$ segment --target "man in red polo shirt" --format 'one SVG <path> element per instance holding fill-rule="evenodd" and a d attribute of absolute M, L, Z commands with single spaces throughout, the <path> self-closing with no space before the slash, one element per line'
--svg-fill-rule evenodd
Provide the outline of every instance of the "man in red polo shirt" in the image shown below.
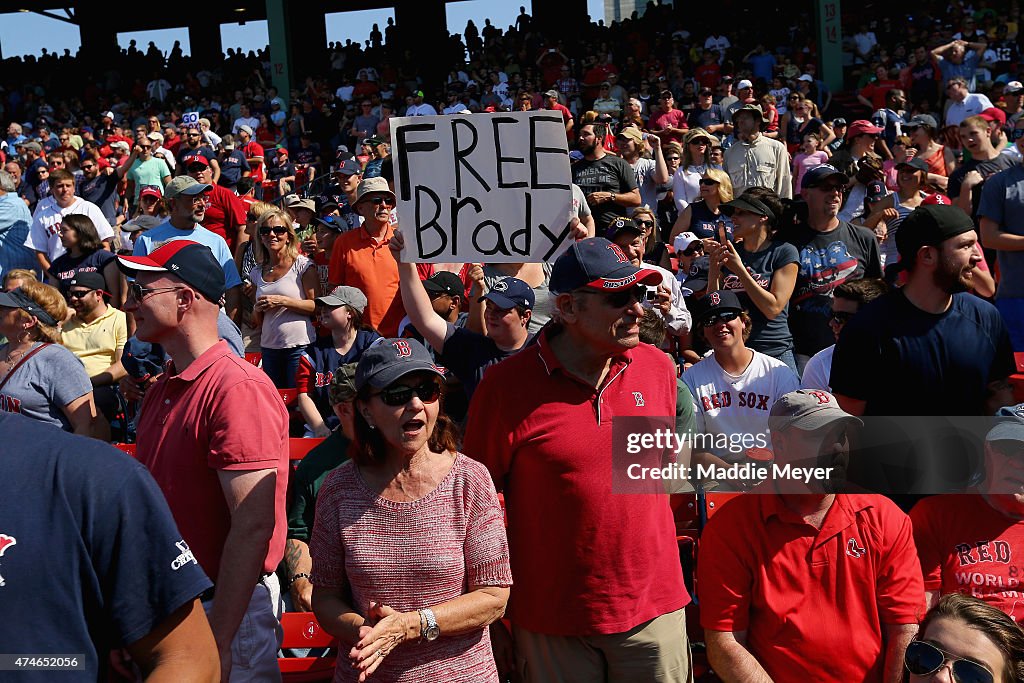
<path fill-rule="evenodd" d="M 549 281 L 558 320 L 539 334 L 537 342 L 487 370 L 471 402 L 463 451 L 487 465 L 506 502 L 510 554 L 515 581 L 509 609 L 518 661 L 525 662 L 525 681 L 575 681 L 628 683 L 681 682 L 692 679 L 683 608 L 690 602 L 683 580 L 668 497 L 651 492 L 613 496 L 613 456 L 612 452 L 613 416 L 641 420 L 676 415 L 676 374 L 670 358 L 652 346 L 639 343 L 639 321 L 644 315 L 642 283 L 659 284 L 662 276 L 652 270 L 635 268 L 620 248 L 602 237 L 578 241 L 556 261 Z M 508 637 L 500 623 L 491 631 L 497 653 L 507 647 Z M 499 653 L 500 664 L 510 659 Z"/>
<path fill-rule="evenodd" d="M 902 681 L 903 655 L 924 612 L 924 590 L 909 518 L 884 496 L 834 493 L 844 483 L 849 454 L 847 431 L 861 422 L 840 409 L 835 397 L 825 391 L 801 390 L 783 395 L 771 408 L 769 426 L 775 457 L 770 477 L 754 490 L 730 501 L 712 518 L 702 534 L 697 579 L 708 657 L 713 669 L 724 681 Z M 806 468 L 803 479 L 785 467 Z"/>
<path fill-rule="evenodd" d="M 138 426 L 138 459 L 147 466 L 166 497 L 177 525 L 200 565 L 216 583 L 202 597 L 219 651 L 223 681 L 279 680 L 276 606 L 280 595 L 275 570 L 283 555 L 286 529 L 285 501 L 288 471 L 288 419 L 284 405 L 272 383 L 262 371 L 234 355 L 226 343 L 218 340 L 217 319 L 225 285 L 223 271 L 209 247 L 190 241 L 176 239 L 144 256 L 118 256 L 121 269 L 136 280 L 130 285 L 126 310 L 134 314 L 139 340 L 160 344 L 172 360 L 158 381 L 146 390 Z"/>
<path fill-rule="evenodd" d="M 182 159 L 187 173 L 200 183 L 211 185 L 212 190 L 207 194 L 208 202 L 203 227 L 219 235 L 224 238 L 233 254 L 239 241 L 245 241 L 246 206 L 231 190 L 213 182 L 209 162 L 203 154 L 185 154 Z"/>
<path fill-rule="evenodd" d="M 340 285 L 354 286 L 364 292 L 369 302 L 364 313 L 366 323 L 378 330 L 385 337 L 397 337 L 398 326 L 405 314 L 400 294 L 398 265 L 387 247 L 394 231 L 391 218 L 396 199 L 384 177 L 364 179 L 359 184 L 354 208 L 364 219 L 359 228 L 344 233 L 336 239 L 332 250 L 328 276 L 330 289 Z"/>
<path fill-rule="evenodd" d="M 943 595 L 958 592 L 976 597 L 1005 612 L 1019 623 L 1024 623 L 1024 492 L 1020 482 L 1024 481 L 1024 404 L 1000 408 L 996 413 L 996 423 L 985 437 L 985 481 L 974 495 L 939 495 L 922 499 L 910 512 L 930 607 Z"/>

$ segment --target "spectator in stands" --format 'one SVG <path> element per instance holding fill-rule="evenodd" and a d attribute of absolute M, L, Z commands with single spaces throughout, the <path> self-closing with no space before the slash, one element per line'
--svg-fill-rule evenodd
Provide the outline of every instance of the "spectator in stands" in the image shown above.
<path fill-rule="evenodd" d="M 355 436 L 354 426 L 355 374 L 357 364 L 353 362 L 335 367 L 326 388 L 333 418 L 336 426 L 322 442 L 307 453 L 290 477 L 290 502 L 288 508 L 288 530 L 284 560 L 292 608 L 296 611 L 312 611 L 312 584 L 310 580 L 312 561 L 308 545 L 314 524 L 316 503 L 320 489 L 329 473 L 348 459 L 348 449 Z"/>
<path fill-rule="evenodd" d="M 136 280 L 131 284 L 128 310 L 135 316 L 138 340 L 160 344 L 171 359 L 166 371 L 146 391 L 138 426 L 137 457 L 155 477 L 195 558 L 215 584 L 201 595 L 219 651 L 222 680 L 251 681 L 277 678 L 278 621 L 275 615 L 279 589 L 275 571 L 283 555 L 286 528 L 285 503 L 288 470 L 287 413 L 278 393 L 262 371 L 233 354 L 226 343 L 218 341 L 217 321 L 225 286 L 219 262 L 207 246 L 179 238 L 149 253 L 118 257 L 122 269 Z"/>
<path fill-rule="evenodd" d="M 594 215 L 594 221 L 599 231 L 605 229 L 615 217 L 625 217 L 629 209 L 641 205 L 640 190 L 636 183 L 636 175 L 628 163 L 620 157 L 609 154 L 605 148 L 605 138 L 609 133 L 608 125 L 601 123 L 583 123 L 579 129 L 579 149 L 584 155 L 584 159 L 572 165 L 572 181 L 581 188 Z"/>
<path fill-rule="evenodd" d="M 888 288 L 882 279 L 863 279 L 844 283 L 835 288 L 831 304 L 832 314 L 829 325 L 837 342 L 842 330 L 846 324 L 862 307 L 886 293 Z M 801 389 L 822 389 L 831 392 L 830 379 L 835 343 L 818 352 L 807 362 L 801 377 Z"/>
<path fill-rule="evenodd" d="M 654 270 L 634 268 L 622 250 L 601 237 L 577 241 L 554 264 L 550 287 L 556 297 L 557 321 L 540 333 L 537 343 L 487 371 L 471 403 L 464 444 L 466 452 L 482 460 L 505 495 L 516 598 L 509 607 L 517 654 L 512 658 L 504 625 L 492 629 L 498 661 L 521 662 L 531 680 L 641 681 L 686 681 L 691 671 L 683 608 L 690 602 L 682 580 L 670 509 L 664 494 L 612 495 L 609 476 L 612 465 L 610 445 L 611 422 L 593 418 L 603 406 L 617 415 L 677 415 L 675 369 L 667 356 L 652 346 L 639 343 L 639 321 L 644 315 L 638 284 L 657 284 L 661 277 Z M 630 527 L 648 530 L 644 535 L 627 532 Z M 557 432 L 566 438 L 550 439 Z M 534 503 L 548 501 L 544 509 Z"/>
<path fill-rule="evenodd" d="M 967 118 L 978 115 L 983 111 L 993 106 L 990 100 L 984 95 L 969 92 L 967 77 L 957 76 L 949 79 L 945 87 L 950 103 L 946 111 L 945 120 L 945 126 L 958 126 Z"/>
<path fill-rule="evenodd" d="M 227 317 L 235 319 L 239 307 L 241 280 L 229 249 L 223 238 L 203 227 L 208 199 L 207 194 L 211 189 L 212 185 L 200 183 L 190 176 L 178 176 L 165 189 L 165 198 L 170 212 L 166 221 L 140 235 L 134 242 L 134 256 L 143 256 L 168 241 L 182 239 L 198 242 L 207 246 L 221 265 L 225 280 L 225 305 Z"/>
<path fill-rule="evenodd" d="M 730 175 L 734 193 L 741 194 L 749 187 L 764 187 L 775 190 L 781 198 L 792 198 L 792 186 L 789 156 L 783 143 L 769 138 L 761 134 L 761 127 L 764 122 L 761 106 L 753 105 L 744 105 L 733 114 L 736 142 L 725 151 L 725 169 Z"/>
<path fill-rule="evenodd" d="M 700 198 L 700 181 L 710 164 L 709 154 L 711 146 L 712 135 L 702 128 L 694 128 L 686 132 L 682 142 L 682 157 L 679 166 L 672 179 L 673 195 L 676 207 L 681 216 L 688 206 Z"/>
<path fill-rule="evenodd" d="M 975 82 L 975 70 L 987 46 L 985 42 L 968 42 L 957 39 L 935 48 L 930 51 L 931 60 L 938 66 L 941 73 L 941 80 L 948 93 L 950 85 L 958 79 L 967 93 L 968 83 L 973 90 Z M 959 121 L 949 124 L 947 120 L 947 125 L 956 125 Z"/>
<path fill-rule="evenodd" d="M 934 680 L 950 675 L 952 680 L 967 681 L 997 681 L 1018 682 L 1024 679 L 1024 631 L 1006 615 L 974 598 L 958 594 L 951 594 L 941 599 L 938 604 L 927 613 L 921 624 L 918 638 L 908 645 L 904 663 L 907 672 L 903 681 Z"/>
<path fill-rule="evenodd" d="M 26 205 L 17 194 L 17 188 L 14 177 L 6 171 L 0 171 L 0 277 L 15 269 L 37 270 L 39 266 L 35 251 L 26 245 L 29 234 L 32 217 Z"/>
<path fill-rule="evenodd" d="M 62 343 L 82 361 L 93 387 L 94 403 L 109 422 L 116 415 L 119 404 L 117 393 L 117 384 L 126 373 L 120 361 L 121 355 L 128 338 L 126 316 L 124 312 L 109 305 L 110 295 L 105 289 L 106 283 L 103 275 L 97 272 L 79 271 L 67 283 L 65 294 L 69 306 L 74 310 L 74 316 L 64 324 L 62 331 Z"/>
<path fill-rule="evenodd" d="M 977 240 L 972 220 L 955 206 L 930 205 L 919 207 L 904 220 L 896 237 L 901 269 L 908 273 L 906 286 L 873 302 L 848 323 L 837 343 L 832 365 L 831 383 L 845 410 L 857 415 L 944 415 L 986 415 L 1011 402 L 1012 397 L 1007 379 L 1015 367 L 1007 328 L 994 306 L 966 293 L 972 278 L 971 270 L 981 258 L 974 249 Z M 916 390 L 913 406 L 893 393 L 876 389 L 895 371 Z M 955 381 L 955 391 L 942 388 Z"/>
<path fill-rule="evenodd" d="M 752 325 L 747 344 L 750 348 L 782 361 L 796 374 L 797 370 L 793 349 L 793 339 L 788 324 L 789 303 L 797 277 L 799 257 L 794 245 L 775 239 L 776 228 L 783 213 L 783 205 L 775 193 L 767 188 L 751 188 L 744 194 L 722 205 L 722 211 L 732 219 L 734 236 L 737 244 L 720 236 L 707 242 L 710 262 L 709 289 L 735 291 L 744 309 L 750 314 Z"/>
<path fill-rule="evenodd" d="M 399 323 L 405 314 L 399 292 L 399 277 L 397 264 L 391 258 L 383 258 L 376 252 L 387 248 L 394 231 L 391 222 L 391 218 L 396 199 L 384 178 L 364 179 L 359 183 L 356 202 L 353 207 L 363 218 L 361 228 L 343 233 L 335 242 L 331 258 L 329 280 L 332 288 L 338 285 L 348 285 L 358 288 L 366 294 L 368 301 L 365 318 L 366 322 L 383 335 L 396 335 Z"/>
<path fill-rule="evenodd" d="M 827 675 L 837 680 L 897 680 L 902 669 L 904 651 L 916 631 L 924 593 L 909 517 L 881 495 L 836 493 L 849 456 L 849 430 L 860 422 L 840 409 L 835 397 L 823 391 L 800 390 L 782 396 L 771 408 L 769 421 L 776 464 L 832 467 L 832 477 L 804 482 L 778 478 L 764 482 L 764 495 L 743 495 L 723 506 L 709 522 L 702 536 L 697 578 L 701 589 L 701 614 L 711 667 L 725 680 L 800 680 Z M 820 562 L 827 562 L 832 570 L 820 573 L 813 568 Z M 838 619 L 845 627 L 837 631 L 826 626 Z M 852 638 L 859 646 L 849 647 Z"/>
<path fill-rule="evenodd" d="M 186 131 L 183 141 L 178 150 L 176 167 L 179 174 L 183 174 L 188 172 L 186 157 L 193 158 L 197 155 L 203 156 L 206 160 L 211 173 L 211 183 L 218 183 L 220 174 L 220 167 L 216 153 L 213 148 L 207 145 L 204 141 L 202 132 L 199 127 L 188 127 Z"/>
<path fill-rule="evenodd" d="M 313 561 L 313 607 L 320 625 L 351 649 L 337 663 L 336 678 L 353 679 L 376 673 L 395 681 L 437 680 L 473 682 L 498 679 L 486 627 L 503 615 L 511 583 L 508 548 L 497 497 L 483 465 L 458 452 L 455 425 L 440 411 L 441 373 L 425 348 L 413 339 L 388 339 L 368 349 L 357 366 L 353 460 L 333 470 L 320 490 L 310 547 Z"/>
<path fill-rule="evenodd" d="M 304 349 L 299 361 L 296 382 L 298 393 L 298 407 L 312 435 L 319 438 L 328 437 L 338 426 L 338 419 L 331 409 L 333 404 L 329 399 L 329 389 L 332 385 L 332 379 L 340 367 L 357 362 L 361 356 L 380 336 L 376 331 L 363 323 L 363 316 L 367 303 L 365 295 L 355 287 L 339 286 L 326 295 L 317 297 L 315 301 L 318 310 L 320 323 L 330 334 L 318 337 L 313 344 Z"/>
<path fill-rule="evenodd" d="M 842 283 L 867 277 L 879 279 L 882 275 L 878 244 L 873 233 L 867 229 L 838 219 L 844 191 L 849 181 L 848 177 L 827 163 L 804 174 L 801 193 L 807 208 L 806 218 L 780 238 L 793 244 L 798 249 L 800 268 L 791 304 L 790 322 L 798 368 L 802 369 L 811 356 L 832 343 L 833 339 L 827 323 L 831 314 L 832 291 Z"/>
<path fill-rule="evenodd" d="M 979 211 L 981 239 L 987 248 L 997 250 L 1000 277 L 995 303 L 1010 331 L 1012 345 L 1015 351 L 1024 351 L 1024 253 L 1024 193 L 1024 169 L 1019 164 L 989 177 L 982 189 Z"/>
<path fill-rule="evenodd" d="M 223 238 L 230 249 L 246 239 L 244 228 L 246 208 L 235 193 L 226 187 L 220 185 L 213 179 L 208 159 L 203 154 L 187 154 L 181 158 L 187 174 L 199 183 L 211 187 L 205 195 L 206 207 L 203 222 L 203 227 Z M 227 172 L 226 167 L 221 177 Z"/>
<path fill-rule="evenodd" d="M 4 411 L 19 413 L 38 421 L 84 436 L 100 436 L 103 431 L 102 418 L 98 418 L 89 377 L 80 361 L 62 345 L 60 324 L 67 318 L 67 309 L 62 295 L 55 288 L 30 280 L 23 280 L 16 290 L 0 293 L 0 334 L 8 340 L 0 349 L 0 407 Z"/>
<path fill-rule="evenodd" d="M 938 141 L 939 129 L 936 121 L 931 115 L 916 115 L 903 126 L 917 150 L 916 157 L 928 163 L 928 182 L 942 191 L 946 190 L 949 174 L 955 170 L 957 163 L 953 150 Z"/>
<path fill-rule="evenodd" d="M 26 281 L 39 282 L 34 271 L 23 269 L 13 269 L 3 274 L 3 286 L 2 291 L 9 292 L 20 287 Z"/>
<path fill-rule="evenodd" d="M 966 151 L 970 153 L 971 158 L 960 165 L 950 175 L 946 194 L 956 206 L 972 217 L 976 217 L 985 181 L 993 175 L 1014 165 L 1013 159 L 1001 154 L 992 145 L 988 133 L 988 122 L 980 116 L 972 116 L 965 119 L 959 124 L 960 136 Z"/>
<path fill-rule="evenodd" d="M 244 153 L 236 148 L 234 136 L 226 134 L 221 143 L 219 159 L 222 171 L 218 185 L 230 189 L 234 194 L 238 195 L 237 186 L 240 179 L 251 176 L 251 169 Z"/>
<path fill-rule="evenodd" d="M 730 125 L 726 123 L 725 114 L 720 106 L 713 103 L 714 93 L 710 87 L 703 87 L 698 92 L 697 106 L 689 113 L 687 121 L 689 128 L 702 128 L 710 133 L 723 136 L 731 131 Z"/>
<path fill-rule="evenodd" d="M 895 238 L 901 223 L 914 209 L 921 205 L 926 195 L 928 168 L 927 163 L 917 157 L 903 161 L 895 167 L 897 179 L 898 190 L 888 194 L 878 201 L 873 203 L 870 211 L 862 222 L 864 226 L 878 232 L 877 226 L 883 224 L 885 239 L 881 242 L 880 253 L 883 267 L 888 267 L 898 262 L 899 256 Z"/>
<path fill-rule="evenodd" d="M 280 196 L 285 196 L 293 191 L 296 180 L 296 170 L 295 165 L 290 162 L 288 150 L 282 147 L 276 149 L 272 164 L 268 165 L 268 179 L 274 183 Z"/>
<path fill-rule="evenodd" d="M 73 175 L 64 169 L 53 172 L 51 179 L 53 195 L 40 202 L 34 213 L 30 232 L 25 244 L 35 250 L 38 262 L 44 272 L 48 271 L 53 261 L 67 251 L 61 241 L 59 227 L 65 216 L 76 214 L 83 214 L 91 220 L 101 241 L 108 246 L 114 241 L 113 229 L 96 205 L 75 195 L 75 183 Z"/>
<path fill-rule="evenodd" d="M 218 674 L 216 649 L 209 625 L 196 597 L 211 586 L 176 527 L 163 496 L 143 466 L 98 441 L 69 436 L 25 418 L 0 411 L 0 439 L 5 443 L 0 477 L 12 487 L 0 504 L 5 533 L 0 538 L 4 555 L 5 612 L 10 616 L 0 626 L 0 639 L 21 653 L 36 650 L 42 633 L 55 652 L 69 653 L 82 679 L 108 680 L 111 649 L 124 647 L 148 680 L 215 680 Z M 40 594 L 49 595 L 43 605 L 37 600 Z M 41 471 L 48 473 L 45 484 L 39 479 Z M 35 543 L 38 538 L 47 538 L 53 543 Z M 57 585 L 71 589 L 54 590 Z"/>
<path fill-rule="evenodd" d="M 101 169 L 98 159 L 86 155 L 81 161 L 82 179 L 78 187 L 77 193 L 85 200 L 99 207 L 100 211 L 109 225 L 115 225 L 117 218 L 117 212 L 119 200 L 118 187 L 121 178 L 109 166 Z"/>
<path fill-rule="evenodd" d="M 682 143 L 687 132 L 688 126 L 686 113 L 675 107 L 675 101 L 671 90 L 665 89 L 659 93 L 659 112 L 650 119 L 649 128 L 655 136 L 659 137 L 662 143 L 676 142 Z"/>
<path fill-rule="evenodd" d="M 58 229 L 62 246 L 67 251 L 55 259 L 47 272 L 49 284 L 57 287 L 66 295 L 68 283 L 80 272 L 92 272 L 99 273 L 106 283 L 102 286 L 116 307 L 123 307 L 125 289 L 122 275 L 118 269 L 114 254 L 105 249 L 98 235 L 96 227 L 88 216 L 83 214 L 69 214 L 59 225 Z"/>
<path fill-rule="evenodd" d="M 635 127 L 627 127 L 620 130 L 615 139 L 621 156 L 632 168 L 641 197 L 640 207 L 657 208 L 657 186 L 669 179 L 668 172 L 661 147 L 662 143 L 657 135 L 648 134 Z M 648 144 L 653 154 L 653 158 L 647 158 Z M 631 214 L 635 209 L 627 211 Z"/>
<path fill-rule="evenodd" d="M 723 170 L 708 168 L 703 173 L 698 182 L 698 198 L 683 209 L 672 230 L 673 239 L 683 232 L 690 232 L 703 240 L 718 240 L 719 226 L 724 226 L 727 239 L 732 239 L 733 229 L 733 222 L 720 208 L 722 204 L 733 199 L 733 190 L 730 177 Z"/>
<path fill-rule="evenodd" d="M 316 306 L 315 300 L 319 293 L 318 273 L 309 258 L 299 253 L 299 241 L 290 218 L 283 210 L 276 208 L 262 214 L 256 224 L 257 239 L 253 251 L 256 266 L 249 274 L 255 288 L 255 302 L 256 320 L 260 322 L 261 338 L 262 367 L 277 388 L 294 387 L 299 359 L 314 339 L 312 320 Z"/>
<path fill-rule="evenodd" d="M 1016 589 L 1018 585 L 1017 559 L 1024 553 L 1024 491 L 1021 487 L 1022 456 L 1024 452 L 1024 404 L 1000 408 L 995 415 L 995 424 L 985 437 L 984 452 L 984 480 L 966 496 L 940 495 L 922 499 L 910 513 L 914 526 L 914 534 L 924 576 L 929 606 L 934 606 L 942 594 L 959 593 L 971 595 L 1001 610 L 1016 620 L 1024 619 Z"/>
<path fill-rule="evenodd" d="M 142 187 L 165 187 L 171 180 L 170 170 L 166 163 L 152 156 L 154 142 L 145 136 L 140 136 L 133 145 L 131 154 L 126 161 L 115 169 L 116 174 L 122 178 L 127 178 L 131 192 L 131 205 L 137 205 L 139 198 Z"/>

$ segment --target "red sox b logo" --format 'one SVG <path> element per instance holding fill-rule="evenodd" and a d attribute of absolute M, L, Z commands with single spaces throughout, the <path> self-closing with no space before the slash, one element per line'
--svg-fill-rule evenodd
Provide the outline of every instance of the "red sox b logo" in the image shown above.
<path fill-rule="evenodd" d="M 712 305 L 719 305 L 721 301 L 719 292 L 716 291 L 709 294 L 709 299 Z"/>
<path fill-rule="evenodd" d="M 621 249 L 617 244 L 614 243 L 606 245 L 608 249 L 612 251 L 616 258 L 618 263 L 625 263 L 629 260 Z"/>
<path fill-rule="evenodd" d="M 831 397 L 828 393 L 820 391 L 810 391 L 808 395 L 814 396 L 817 400 L 819 405 L 829 404 L 831 400 Z"/>
<path fill-rule="evenodd" d="M 402 358 L 411 357 L 412 353 L 410 344 L 404 340 L 396 340 L 392 342 L 397 352 L 397 357 Z"/>

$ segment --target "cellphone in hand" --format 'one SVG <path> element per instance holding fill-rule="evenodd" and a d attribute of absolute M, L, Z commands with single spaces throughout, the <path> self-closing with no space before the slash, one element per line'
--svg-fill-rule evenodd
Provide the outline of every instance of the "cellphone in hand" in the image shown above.
<path fill-rule="evenodd" d="M 728 242 L 726 227 L 724 221 L 719 220 L 716 226 L 716 238 L 718 242 L 724 246 Z"/>

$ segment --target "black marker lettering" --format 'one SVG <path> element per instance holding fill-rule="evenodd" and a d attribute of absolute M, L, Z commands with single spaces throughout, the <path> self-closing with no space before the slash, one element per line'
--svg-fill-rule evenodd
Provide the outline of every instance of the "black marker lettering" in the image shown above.
<path fill-rule="evenodd" d="M 438 222 L 441 212 L 440 199 L 429 187 L 417 186 L 415 192 L 415 206 L 416 238 L 418 258 L 422 260 L 431 258 L 441 253 L 447 246 L 448 238 L 445 232 Z M 440 239 L 440 245 L 436 250 L 426 253 L 423 242 L 423 233 L 429 229 L 435 231 Z M 433 215 L 428 221 L 424 222 L 422 216 L 422 195 L 428 195 L 433 204 Z"/>
<path fill-rule="evenodd" d="M 428 152 L 439 148 L 440 144 L 435 140 L 416 142 L 407 142 L 408 133 L 422 131 L 433 131 L 435 128 L 434 124 L 423 123 L 421 124 L 409 124 L 397 127 L 395 133 L 397 153 L 399 158 L 400 177 L 399 182 L 399 195 L 402 201 L 410 201 L 412 190 L 410 179 L 410 172 L 408 160 L 410 152 Z"/>
<path fill-rule="evenodd" d="M 545 116 L 532 116 L 529 121 L 530 148 L 531 160 L 531 179 L 530 188 L 535 189 L 552 189 L 571 190 L 569 185 L 558 183 L 542 183 L 538 181 L 539 171 L 539 154 L 555 154 L 566 158 L 565 162 L 560 160 L 553 163 L 557 166 L 567 163 L 567 152 L 559 148 L 537 147 L 537 123 L 553 123 L 558 125 L 560 134 L 564 136 L 564 122 L 560 116 Z"/>
<path fill-rule="evenodd" d="M 461 165 L 465 167 L 488 193 L 492 190 L 484 179 L 466 159 L 475 149 L 478 142 L 478 134 L 475 126 L 466 118 L 455 117 L 451 120 L 452 139 L 455 168 L 456 192 L 456 197 L 462 197 L 462 182 Z M 472 141 L 466 149 L 460 149 L 458 130 L 460 126 L 468 128 L 472 135 Z"/>
<path fill-rule="evenodd" d="M 503 165 L 506 163 L 516 163 L 521 164 L 525 162 L 525 158 L 513 157 L 505 157 L 501 155 L 501 148 L 499 126 L 502 124 L 518 124 L 517 119 L 509 117 L 495 117 L 491 119 L 494 141 L 496 160 L 496 168 L 497 186 L 500 188 L 523 188 L 528 187 L 527 182 L 521 181 L 506 183 L 503 178 Z"/>

